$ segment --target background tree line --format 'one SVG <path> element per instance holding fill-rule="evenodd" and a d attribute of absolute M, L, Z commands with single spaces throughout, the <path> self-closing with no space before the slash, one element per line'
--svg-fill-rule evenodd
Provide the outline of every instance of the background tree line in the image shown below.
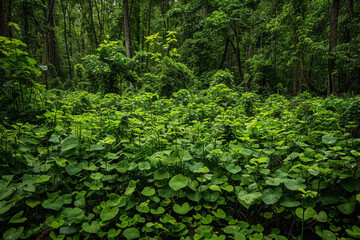
<path fill-rule="evenodd" d="M 107 74 L 107 78 L 122 78 L 129 81 L 134 87 L 147 81 L 149 74 L 164 73 L 164 68 L 176 66 L 169 60 L 159 60 L 154 53 L 169 57 L 170 48 L 175 49 L 179 54 L 176 59 L 180 71 L 187 66 L 201 87 L 206 87 L 220 69 L 224 75 L 229 74 L 233 86 L 240 86 L 247 90 L 253 90 L 296 94 L 308 90 L 321 95 L 346 92 L 360 92 L 360 0 L 291 0 L 285 1 L 269 0 L 76 0 L 0 0 L 0 35 L 22 40 L 26 45 L 26 50 L 41 66 L 43 71 L 40 81 L 49 88 L 70 86 L 74 79 L 88 78 L 85 73 L 93 70 L 86 67 L 86 56 L 97 54 L 100 60 L 110 66 L 110 71 L 118 71 L 114 74 Z M 119 41 L 126 59 L 132 59 L 122 65 L 110 63 L 112 48 L 107 48 L 106 57 L 96 49 L 113 41 Z M 20 28 L 20 32 L 10 27 L 9 22 L 16 23 Z M 176 36 L 169 35 L 169 31 L 176 31 Z M 162 62 L 164 67 L 161 71 L 157 70 Z M 110 80 L 109 87 L 117 85 Z M 145 38 L 158 33 L 155 38 Z M 171 48 L 166 44 L 171 43 Z"/>

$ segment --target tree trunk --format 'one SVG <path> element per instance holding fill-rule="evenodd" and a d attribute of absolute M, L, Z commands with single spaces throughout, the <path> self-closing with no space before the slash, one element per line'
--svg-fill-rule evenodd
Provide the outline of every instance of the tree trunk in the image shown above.
<path fill-rule="evenodd" d="M 224 51 L 220 65 L 220 69 L 223 69 L 224 67 L 224 65 L 228 51 L 229 45 L 229 38 L 227 37 L 226 36 L 225 45 Z"/>
<path fill-rule="evenodd" d="M 126 52 L 128 58 L 132 58 L 132 48 L 130 30 L 129 15 L 128 0 L 123 0 L 124 21 L 125 42 Z"/>
<path fill-rule="evenodd" d="M 232 29 L 235 35 L 236 44 L 236 48 L 232 41 L 230 41 L 235 52 L 236 57 L 238 65 L 239 76 L 239 80 L 236 80 L 236 85 L 239 85 L 243 80 L 242 64 L 241 60 L 240 45 L 240 40 L 238 34 L 237 30 L 236 32 L 236 27 L 232 27 Z"/>
<path fill-rule="evenodd" d="M 67 8 L 69 4 L 69 2 L 68 0 L 65 6 L 63 0 L 60 1 L 60 2 L 63 15 L 64 29 L 64 38 L 66 50 L 68 63 L 69 72 L 69 76 L 72 81 L 72 69 L 71 65 L 69 49 L 67 35 L 67 31 L 66 14 Z"/>
<path fill-rule="evenodd" d="M 330 27 L 329 48 L 328 70 L 329 77 L 328 78 L 328 86 L 327 91 L 328 95 L 334 93 L 335 91 L 335 76 L 334 72 L 335 68 L 335 59 L 333 53 L 333 52 L 337 45 L 337 37 L 338 21 L 338 17 L 340 4 L 340 0 L 333 0 L 330 12 Z"/>
<path fill-rule="evenodd" d="M 208 9 L 206 8 L 202 8 L 202 18 L 205 18 L 207 15 Z"/>
<path fill-rule="evenodd" d="M 0 0 L 0 36 L 10 37 L 8 22 L 7 5 L 7 0 Z"/>
<path fill-rule="evenodd" d="M 88 1 L 89 5 L 90 21 L 90 26 L 92 33 L 91 33 L 93 41 L 94 47 L 97 48 L 99 44 L 99 42 L 97 36 L 96 30 L 94 22 L 93 13 L 93 5 L 92 0 L 90 0 Z"/>
<path fill-rule="evenodd" d="M 356 53 L 357 57 L 357 62 L 360 63 L 360 51 L 358 41 L 356 37 L 358 32 L 354 24 L 354 1 L 352 0 L 346 0 L 348 15 L 350 23 L 350 41 L 353 45 L 354 52 Z M 352 82 L 355 82 L 355 88 L 357 93 L 360 93 L 360 68 L 359 64 L 357 64 L 355 68 L 354 73 L 352 76 Z M 350 86 L 351 88 L 351 83 Z M 348 90 L 350 89 L 345 89 Z"/>
<path fill-rule="evenodd" d="M 152 0 L 149 0 L 149 4 L 148 19 L 148 23 L 147 36 L 150 36 L 151 34 L 151 18 L 152 4 Z M 146 60 L 146 69 L 149 70 L 148 66 L 149 62 L 149 57 L 147 57 Z M 150 47 L 149 43 L 147 43 L 147 52 L 149 52 L 149 47 Z"/>

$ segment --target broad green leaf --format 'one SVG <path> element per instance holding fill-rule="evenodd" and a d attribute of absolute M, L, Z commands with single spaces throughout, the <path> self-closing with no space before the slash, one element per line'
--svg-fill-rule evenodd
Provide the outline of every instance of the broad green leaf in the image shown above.
<path fill-rule="evenodd" d="M 149 196 L 153 196 L 155 194 L 155 190 L 154 188 L 146 187 L 145 187 L 141 193 L 143 195 L 149 197 Z"/>
<path fill-rule="evenodd" d="M 136 188 L 137 181 L 133 180 L 131 180 L 128 185 L 128 186 L 125 191 L 125 195 L 128 196 L 132 194 L 135 190 Z"/>
<path fill-rule="evenodd" d="M 61 151 L 63 152 L 71 150 L 75 148 L 79 145 L 79 140 L 76 134 L 72 134 L 70 135 L 62 141 L 61 146 Z"/>
<path fill-rule="evenodd" d="M 355 225 L 350 229 L 351 228 L 346 229 L 346 231 L 350 236 L 358 239 L 359 237 L 360 239 L 360 227 L 359 227 Z"/>
<path fill-rule="evenodd" d="M 84 217 L 85 216 L 84 211 L 79 208 L 74 208 L 72 209 L 71 209 L 67 216 L 69 221 L 72 221 L 78 223 L 82 221 Z"/>
<path fill-rule="evenodd" d="M 123 235 L 127 240 L 129 240 L 136 239 L 140 237 L 140 231 L 136 228 L 128 228 L 124 230 Z"/>
<path fill-rule="evenodd" d="M 100 230 L 100 226 L 98 222 L 94 221 L 90 223 L 92 224 L 91 225 L 88 223 L 84 223 L 82 224 L 82 228 L 85 232 L 90 233 L 96 233 Z"/>
<path fill-rule="evenodd" d="M 64 197 L 62 196 L 54 195 L 53 197 L 42 202 L 42 204 L 41 204 L 44 208 L 53 210 L 58 211 L 63 206 L 64 202 Z"/>
<path fill-rule="evenodd" d="M 278 188 L 275 188 L 275 190 L 271 189 L 267 189 L 262 192 L 262 199 L 265 204 L 269 205 L 274 204 L 279 201 L 282 196 L 282 190 L 279 186 Z"/>
<path fill-rule="evenodd" d="M 328 230 L 324 230 L 322 234 L 323 239 L 326 240 L 335 240 L 337 239 L 336 235 L 332 232 Z"/>
<path fill-rule="evenodd" d="M 75 202 L 74 200 L 74 205 L 79 208 L 85 208 L 85 196 L 81 195 L 77 195 L 76 198 Z"/>
<path fill-rule="evenodd" d="M 216 212 L 214 211 L 212 211 L 212 214 L 216 217 L 222 219 L 224 219 L 226 217 L 226 213 L 221 209 L 219 207 Z"/>
<path fill-rule="evenodd" d="M 24 228 L 25 227 L 18 227 L 20 228 L 15 229 L 17 228 L 11 228 L 5 231 L 3 235 L 3 240 L 15 240 L 19 239 L 22 234 L 23 234 Z"/>
<path fill-rule="evenodd" d="M 113 228 L 109 230 L 107 236 L 109 238 L 114 238 L 118 236 L 121 232 L 121 229 L 116 230 L 116 229 Z"/>
<path fill-rule="evenodd" d="M 315 216 L 316 216 L 317 213 L 316 212 L 313 208 L 309 207 L 305 209 L 305 213 L 303 210 L 303 208 L 297 208 L 295 212 L 298 218 L 299 217 L 301 219 L 305 218 L 304 219 L 305 221 Z"/>
<path fill-rule="evenodd" d="M 173 209 L 176 213 L 183 215 L 187 214 L 192 208 L 192 206 L 191 208 L 188 202 L 187 202 L 185 203 L 184 204 L 180 206 L 179 204 L 174 204 Z"/>
<path fill-rule="evenodd" d="M 300 189 L 304 189 L 306 188 L 305 181 L 303 178 L 299 178 L 295 179 L 287 179 L 283 180 L 283 182 L 287 189 L 294 191 L 298 191 Z"/>
<path fill-rule="evenodd" d="M 187 186 L 189 178 L 186 177 L 181 174 L 179 174 L 175 176 L 169 181 L 169 186 L 175 191 L 177 191 Z"/>
<path fill-rule="evenodd" d="M 356 202 L 347 202 L 349 203 L 345 203 L 337 206 L 338 209 L 344 214 L 349 215 L 353 213 L 355 209 L 356 205 Z"/>
<path fill-rule="evenodd" d="M 151 168 L 151 167 L 150 163 L 146 161 L 147 162 L 140 162 L 138 165 L 139 170 L 141 171 L 146 170 L 150 170 Z"/>
<path fill-rule="evenodd" d="M 325 211 L 321 211 L 317 214 L 318 215 L 314 217 L 317 221 L 322 222 L 327 222 L 327 215 Z"/>
<path fill-rule="evenodd" d="M 170 175 L 166 170 L 162 169 L 158 169 L 154 174 L 154 180 L 160 180 L 167 179 L 171 176 Z"/>
<path fill-rule="evenodd" d="M 41 203 L 39 200 L 26 199 L 26 205 L 30 206 L 32 208 L 36 207 L 37 205 Z"/>
<path fill-rule="evenodd" d="M 26 221 L 27 219 L 26 217 L 22 217 L 22 216 L 24 212 L 25 211 L 20 211 L 20 212 L 16 214 L 10 219 L 9 223 L 22 223 Z"/>
<path fill-rule="evenodd" d="M 238 195 L 239 200 L 244 201 L 246 204 L 251 205 L 255 203 L 258 200 L 262 198 L 262 194 L 259 192 L 252 192 L 250 193 L 246 191 L 241 191 Z"/>
<path fill-rule="evenodd" d="M 72 176 L 75 175 L 83 170 L 82 165 L 75 162 L 73 162 L 66 166 L 66 169 L 65 169 L 68 174 Z"/>
<path fill-rule="evenodd" d="M 106 207 L 101 211 L 100 216 L 101 220 L 104 221 L 108 221 L 114 218 L 115 218 L 119 211 L 119 208 L 117 207 L 112 208 L 108 207 Z"/>
<path fill-rule="evenodd" d="M 322 137 L 322 142 L 328 145 L 334 144 L 336 142 L 337 138 L 333 136 L 329 135 L 325 135 L 323 136 Z"/>

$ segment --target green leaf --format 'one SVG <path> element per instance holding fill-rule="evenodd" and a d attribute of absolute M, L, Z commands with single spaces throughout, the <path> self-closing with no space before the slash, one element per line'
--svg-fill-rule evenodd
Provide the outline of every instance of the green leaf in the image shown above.
<path fill-rule="evenodd" d="M 88 223 L 84 223 L 82 224 L 82 228 L 85 232 L 90 233 L 96 233 L 100 230 L 100 226 L 98 222 L 94 221 L 91 224 L 91 225 Z"/>
<path fill-rule="evenodd" d="M 222 219 L 224 219 L 226 217 L 226 213 L 221 209 L 219 207 L 216 212 L 214 211 L 212 211 L 212 214 L 216 217 Z"/>
<path fill-rule="evenodd" d="M 51 176 L 47 175 L 40 175 L 38 179 L 37 178 L 36 183 L 38 183 L 38 184 L 46 182 L 50 180 Z"/>
<path fill-rule="evenodd" d="M 21 217 L 24 212 L 25 211 L 20 211 L 20 212 L 16 214 L 10 219 L 9 223 L 22 223 L 26 221 L 28 219 L 25 217 L 21 218 Z"/>
<path fill-rule="evenodd" d="M 297 201 L 295 197 L 293 196 L 284 196 L 280 201 L 280 205 L 288 208 L 300 206 L 301 204 L 301 202 Z"/>
<path fill-rule="evenodd" d="M 43 201 L 41 205 L 46 209 L 49 209 L 57 211 L 63 206 L 64 202 L 64 197 L 62 196 L 54 195 L 53 197 L 44 201 Z"/>
<path fill-rule="evenodd" d="M 81 195 L 77 195 L 76 198 L 75 202 L 74 200 L 74 205 L 79 208 L 85 208 L 85 196 Z"/>
<path fill-rule="evenodd" d="M 121 232 L 121 229 L 116 230 L 116 229 L 113 228 L 109 230 L 107 236 L 109 238 L 114 238 L 118 236 Z"/>
<path fill-rule="evenodd" d="M 228 165 L 227 164 L 226 168 L 229 172 L 235 174 L 241 171 L 241 167 L 239 166 L 234 166 L 236 165 L 232 163 Z"/>
<path fill-rule="evenodd" d="M 164 208 L 160 206 L 157 210 L 153 209 L 150 210 L 151 214 L 158 215 L 162 214 L 166 211 L 165 210 Z"/>
<path fill-rule="evenodd" d="M 75 175 L 83 170 L 82 165 L 75 162 L 73 162 L 66 166 L 66 169 L 65 169 L 68 174 L 72 176 Z"/>
<path fill-rule="evenodd" d="M 123 235 L 127 240 L 129 240 L 136 239 L 140 237 L 140 233 L 138 229 L 136 228 L 128 228 L 124 230 Z"/>
<path fill-rule="evenodd" d="M 162 169 L 158 169 L 154 174 L 154 180 L 160 180 L 167 179 L 171 176 L 170 175 L 166 170 Z"/>
<path fill-rule="evenodd" d="M 336 142 L 337 138 L 333 136 L 329 135 L 325 135 L 323 136 L 322 137 L 322 142 L 328 145 L 334 144 Z"/>
<path fill-rule="evenodd" d="M 191 208 L 188 202 L 184 203 L 181 207 L 179 204 L 174 204 L 173 209 L 176 213 L 183 215 L 187 214 L 192 208 L 192 206 Z"/>
<path fill-rule="evenodd" d="M 15 240 L 19 239 L 22 234 L 23 234 L 24 228 L 25 227 L 18 227 L 20 228 L 15 229 L 17 228 L 11 228 L 4 232 L 3 236 L 3 240 Z"/>
<path fill-rule="evenodd" d="M 82 209 L 78 208 L 74 208 L 70 210 L 67 216 L 69 221 L 72 221 L 77 223 L 82 221 L 84 217 L 85 217 L 84 212 Z"/>
<path fill-rule="evenodd" d="M 317 213 L 316 212 L 313 208 L 309 207 L 305 209 L 305 212 L 303 212 L 303 208 L 297 208 L 295 212 L 298 218 L 303 219 L 303 216 L 305 221 L 315 216 L 316 216 Z"/>
<path fill-rule="evenodd" d="M 353 213 L 355 209 L 356 205 L 356 202 L 347 202 L 349 203 L 345 203 L 337 206 L 338 209 L 344 214 L 349 215 Z"/>
<path fill-rule="evenodd" d="M 322 238 L 325 240 L 335 240 L 337 239 L 336 235 L 332 232 L 328 230 L 324 230 L 322 234 Z"/>
<path fill-rule="evenodd" d="M 355 225 L 350 229 L 348 229 L 350 228 L 346 229 L 346 232 L 352 237 L 356 238 L 360 238 L 360 227 L 359 227 Z"/>
<path fill-rule="evenodd" d="M 305 181 L 303 178 L 298 178 L 296 179 L 285 179 L 283 182 L 287 189 L 294 191 L 298 191 L 300 189 L 304 189 L 306 188 Z"/>
<path fill-rule="evenodd" d="M 150 163 L 146 161 L 147 162 L 140 162 L 138 165 L 139 170 L 141 171 L 146 170 L 150 170 L 151 168 L 151 167 Z"/>
<path fill-rule="evenodd" d="M 276 190 L 271 189 L 267 189 L 263 191 L 262 195 L 262 199 L 265 204 L 269 205 L 274 204 L 279 201 L 282 196 L 282 189 L 279 187 L 278 187 L 274 189 Z"/>
<path fill-rule="evenodd" d="M 75 148 L 79 145 L 79 140 L 76 134 L 72 134 L 70 135 L 62 141 L 61 147 L 61 151 L 63 152 L 71 150 Z"/>
<path fill-rule="evenodd" d="M 317 214 L 318 215 L 314 217 L 317 221 L 322 222 L 327 222 L 327 215 L 325 211 L 321 211 Z"/>
<path fill-rule="evenodd" d="M 101 211 L 100 216 L 101 220 L 104 221 L 108 221 L 114 218 L 115 218 L 119 211 L 119 208 L 117 207 L 112 208 L 108 207 L 106 207 Z"/>
<path fill-rule="evenodd" d="M 175 191 L 177 191 L 187 186 L 189 178 L 186 177 L 181 174 L 177 174 L 179 175 L 175 175 L 169 182 L 169 186 Z"/>
<path fill-rule="evenodd" d="M 131 180 L 128 185 L 128 186 L 125 191 L 125 195 L 128 196 L 132 194 L 135 190 L 136 188 L 137 181 L 133 180 Z"/>
<path fill-rule="evenodd" d="M 255 203 L 258 200 L 262 198 L 262 194 L 259 192 L 253 192 L 249 193 L 246 191 L 241 191 L 238 195 L 239 200 L 243 201 L 244 202 L 249 205 L 251 205 Z"/>
<path fill-rule="evenodd" d="M 153 196 L 155 194 L 155 190 L 154 188 L 146 187 L 145 187 L 141 193 L 142 194 L 145 196 L 150 197 L 148 196 Z"/>
<path fill-rule="evenodd" d="M 36 207 L 37 205 L 41 203 L 39 200 L 26 199 L 26 205 L 30 206 L 32 208 Z"/>

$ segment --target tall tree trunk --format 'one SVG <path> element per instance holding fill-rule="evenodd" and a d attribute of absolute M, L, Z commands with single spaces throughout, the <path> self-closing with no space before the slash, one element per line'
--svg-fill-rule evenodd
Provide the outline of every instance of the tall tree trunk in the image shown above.
<path fill-rule="evenodd" d="M 28 2 L 24 1 L 23 3 L 22 1 L 22 8 L 23 26 L 23 32 L 24 42 L 28 45 L 28 49 L 30 49 L 29 29 L 29 7 Z"/>
<path fill-rule="evenodd" d="M 151 18 L 152 4 L 152 0 L 149 0 L 149 4 L 148 19 L 148 23 L 147 36 L 150 36 L 151 32 Z M 149 69 L 148 67 L 149 61 L 149 57 L 147 57 L 146 60 L 146 67 L 147 71 Z M 149 49 L 150 45 L 148 42 L 147 47 L 147 52 L 149 52 Z"/>
<path fill-rule="evenodd" d="M 130 31 L 129 15 L 128 0 L 123 0 L 124 21 L 125 42 L 126 52 L 128 58 L 132 58 L 132 47 Z"/>
<path fill-rule="evenodd" d="M 225 46 L 224 51 L 220 65 L 220 69 L 223 69 L 224 67 L 224 65 L 228 51 L 229 45 L 229 37 L 226 37 L 225 42 Z"/>
<path fill-rule="evenodd" d="M 69 49 L 67 35 L 67 28 L 66 17 L 66 13 L 69 3 L 69 1 L 66 2 L 66 6 L 63 0 L 60 1 L 63 16 L 64 30 L 64 38 L 66 50 L 68 63 L 69 72 L 69 76 L 72 81 L 72 69 L 71 65 Z"/>
<path fill-rule="evenodd" d="M 232 27 L 232 29 L 235 35 L 236 44 L 236 48 L 232 41 L 230 41 L 235 52 L 236 57 L 238 65 L 239 76 L 239 80 L 236 80 L 236 85 L 239 85 L 243 80 L 242 64 L 241 60 L 240 45 L 240 41 L 236 27 Z"/>
<path fill-rule="evenodd" d="M 358 32 L 354 24 L 354 1 L 352 0 L 347 0 L 346 2 L 347 6 L 347 10 L 350 23 L 350 41 L 353 45 L 354 52 L 356 53 L 357 57 L 357 62 L 360 63 L 360 52 L 359 45 L 358 41 L 356 37 Z M 355 88 L 357 93 L 360 93 L 360 68 L 359 64 L 357 64 L 355 68 L 354 73 L 352 77 L 352 82 L 355 82 Z M 351 86 L 353 84 L 350 84 L 350 88 Z M 343 89 L 346 90 L 350 90 L 348 89 Z"/>
<path fill-rule="evenodd" d="M 90 20 L 90 26 L 92 33 L 91 33 L 93 41 L 94 47 L 97 48 L 99 44 L 99 42 L 97 36 L 96 30 L 94 22 L 93 13 L 93 4 L 92 0 L 89 0 L 88 2 L 89 6 Z"/>
<path fill-rule="evenodd" d="M 333 0 L 330 12 L 330 27 L 329 48 L 328 70 L 329 77 L 328 78 L 328 84 L 327 93 L 332 95 L 335 91 L 335 76 L 334 72 L 335 68 L 335 59 L 333 53 L 333 52 L 337 45 L 337 39 L 338 21 L 338 17 L 340 5 L 340 0 Z"/>
<path fill-rule="evenodd" d="M 0 0 L 0 36 L 10 37 L 8 22 L 8 16 L 7 12 L 8 10 L 7 0 Z"/>

